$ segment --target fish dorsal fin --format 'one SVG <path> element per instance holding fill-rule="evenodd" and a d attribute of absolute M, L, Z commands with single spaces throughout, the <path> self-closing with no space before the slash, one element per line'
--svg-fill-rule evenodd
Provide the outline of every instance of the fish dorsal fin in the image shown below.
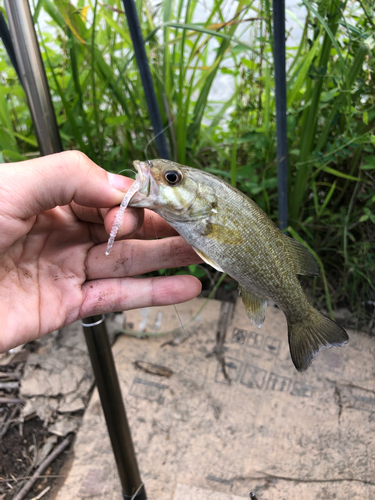
<path fill-rule="evenodd" d="M 198 255 L 202 258 L 202 260 L 220 272 L 224 272 L 222 268 L 215 262 L 211 259 L 203 252 L 194 247 L 193 248 Z"/>
<path fill-rule="evenodd" d="M 314 257 L 311 253 L 304 245 L 297 241 L 287 236 L 285 236 L 287 240 L 295 269 L 296 274 L 301 275 L 312 276 L 318 276 L 320 271 L 319 266 Z"/>
<path fill-rule="evenodd" d="M 267 302 L 264 298 L 257 295 L 243 287 L 239 284 L 239 291 L 248 317 L 254 324 L 260 328 L 263 324 L 265 319 L 266 313 Z"/>

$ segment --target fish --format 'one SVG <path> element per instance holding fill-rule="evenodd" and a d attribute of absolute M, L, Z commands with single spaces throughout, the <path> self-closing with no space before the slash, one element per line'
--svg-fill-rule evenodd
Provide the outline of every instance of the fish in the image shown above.
<path fill-rule="evenodd" d="M 248 317 L 257 327 L 261 327 L 265 319 L 268 298 L 273 300 L 286 315 L 291 358 L 297 370 L 301 372 L 307 369 L 316 355 L 324 348 L 343 346 L 349 339 L 347 332 L 339 325 L 311 306 L 298 280 L 298 275 L 317 276 L 320 270 L 317 262 L 309 250 L 301 243 L 285 235 L 256 203 L 233 186 L 213 175 L 201 170 L 184 166 L 170 160 L 156 159 L 145 161 L 135 161 L 137 188 L 130 200 L 129 206 L 145 208 L 154 211 L 176 230 L 204 261 L 218 271 L 226 273 L 237 281 L 241 297 Z"/>

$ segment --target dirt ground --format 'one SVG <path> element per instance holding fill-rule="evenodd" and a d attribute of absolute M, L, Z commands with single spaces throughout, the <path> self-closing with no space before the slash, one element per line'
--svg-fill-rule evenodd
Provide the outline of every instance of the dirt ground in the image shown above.
<path fill-rule="evenodd" d="M 80 322 L 74 325 L 26 345 L 21 349 L 0 358 L 0 500 L 14 500 L 21 489 L 28 481 L 38 466 L 43 463 L 60 444 L 69 439 L 68 445 L 45 469 L 28 493 L 21 497 L 26 500 L 53 500 L 60 495 L 64 485 L 70 483 L 66 480 L 79 457 L 76 435 L 83 424 L 84 413 L 89 414 L 87 418 L 95 420 L 95 424 L 102 425 L 102 434 L 107 433 L 102 419 L 85 411 L 89 404 L 93 406 L 92 393 L 94 381 Z M 150 360 L 161 356 L 160 363 L 165 364 L 171 363 L 175 356 L 181 356 L 177 372 L 182 369 L 184 360 L 191 356 L 191 347 L 197 342 L 191 361 L 196 363 L 202 350 L 201 366 L 197 373 L 203 373 L 207 370 L 211 370 L 214 378 L 209 390 L 216 394 L 219 401 L 223 390 L 233 394 L 233 404 L 237 398 L 246 396 L 238 391 L 249 390 L 253 392 L 251 398 L 259 398 L 259 405 L 263 405 L 266 397 L 274 397 L 273 404 L 278 407 L 283 397 L 296 401 L 296 397 L 292 390 L 291 396 L 284 396 L 282 388 L 276 387 L 270 392 L 270 380 L 261 388 L 257 389 L 258 380 L 254 386 L 235 376 L 235 367 L 232 359 L 239 358 L 244 348 L 256 360 L 259 353 L 256 339 L 267 336 L 267 329 L 261 335 L 252 333 L 251 327 L 246 316 L 240 312 L 231 327 L 232 336 L 228 330 L 226 353 L 228 357 L 224 364 L 229 375 L 234 382 L 228 385 L 223 374 L 221 376 L 220 359 L 207 358 L 206 349 L 210 350 L 215 347 L 215 329 L 220 327 L 219 309 L 221 304 L 216 300 L 216 305 L 212 305 L 212 318 L 205 319 L 207 327 L 200 326 L 201 341 L 195 338 L 184 347 L 184 351 L 180 353 L 178 348 L 174 354 L 170 353 L 171 358 L 165 357 L 166 350 L 160 350 L 158 341 L 154 339 L 155 346 L 151 348 L 149 343 L 139 347 L 137 340 L 126 340 L 127 349 L 134 344 L 134 357 L 145 356 L 148 348 Z M 327 393 L 327 387 L 333 387 L 329 411 L 335 413 L 337 408 L 339 427 L 348 415 L 356 421 L 360 410 L 372 423 L 373 409 L 373 393 L 372 372 L 368 377 L 363 375 L 356 381 L 350 378 L 348 373 L 344 372 L 344 366 L 340 364 L 346 355 L 347 366 L 352 366 L 346 350 L 342 356 L 340 351 L 322 353 L 321 361 L 316 361 L 308 375 L 309 379 L 319 381 L 323 376 L 319 368 L 319 363 L 329 371 L 321 397 Z M 270 361 L 266 358 L 266 364 L 270 363 L 270 374 L 274 376 L 273 370 L 282 369 L 287 375 L 281 378 L 294 386 L 299 383 L 293 369 L 290 365 L 289 355 L 285 344 L 285 359 L 280 366 L 273 361 L 274 353 L 270 351 Z M 138 411 L 145 413 L 147 404 L 154 405 L 153 412 L 159 406 L 153 400 L 148 401 L 143 394 L 137 396 L 134 392 L 134 388 L 123 385 L 123 393 L 133 405 L 145 405 Z M 115 330 L 124 327 L 124 315 L 113 315 L 107 318 L 107 328 L 113 340 Z M 190 498 L 203 498 L 212 478 L 217 476 L 208 473 L 206 479 L 202 479 L 200 485 L 193 485 L 199 490 Z M 189 498 L 193 494 L 191 488 L 187 490 L 188 476 L 187 472 L 181 482 L 177 482 L 175 492 L 180 492 L 182 498 Z M 126 325 L 130 328 L 147 321 L 152 329 L 159 320 L 159 312 L 155 316 L 152 322 L 153 312 L 149 318 L 143 317 L 142 310 L 138 319 Z M 139 380 L 139 373 L 131 371 L 127 373 L 134 362 L 127 355 L 124 361 L 123 373 L 129 381 L 135 375 L 135 380 Z M 239 341 L 234 332 L 247 332 L 246 342 L 250 345 L 230 354 Z M 172 378 L 176 383 L 175 394 L 181 393 L 190 375 L 190 370 L 188 366 L 186 373 L 181 373 L 183 384 L 179 387 L 176 372 Z M 266 494 L 269 487 L 266 477 L 264 485 L 258 486 L 258 492 L 264 490 L 264 494 L 260 493 L 259 500 L 269 500 Z M 362 337 L 351 343 L 352 354 L 361 348 L 365 353 L 370 351 L 361 347 Z M 191 393 L 187 394 L 185 404 L 197 397 L 196 390 L 192 386 Z M 158 429 L 154 421 L 144 423 L 140 425 L 152 430 Z M 309 398 L 302 398 L 301 411 L 305 411 L 306 405 L 310 403 Z M 108 468 L 113 471 L 114 482 L 118 481 L 114 465 L 111 461 Z M 270 308 L 267 316 L 278 318 L 277 311 Z M 149 384 L 160 385 L 155 376 L 151 376 Z M 347 382 L 334 381 L 339 374 L 343 375 Z M 138 435 L 139 430 L 135 429 L 135 440 L 141 442 L 143 437 Z M 227 480 L 223 479 L 215 489 L 224 488 Z M 275 338 L 275 328 L 271 325 L 268 334 Z M 180 411 L 178 407 L 168 418 L 175 418 Z M 104 456 L 113 458 L 109 447 Z M 148 457 L 142 457 L 141 462 L 147 466 Z M 230 427 L 231 437 L 235 427 L 234 420 Z M 332 423 L 332 436 L 336 431 L 336 423 Z M 230 409 L 226 419 L 234 419 Z M 153 478 L 148 478 L 148 482 L 153 486 Z M 245 366 L 246 360 L 242 361 L 236 363 Z M 276 437 L 279 431 L 274 428 L 273 432 Z M 265 444 L 269 445 L 267 436 L 265 433 Z M 178 306 L 183 317 L 183 306 Z M 264 360 L 258 359 L 264 369 Z M 218 427 L 217 434 L 225 431 Z M 337 437 L 346 432 L 341 429 Z M 130 408 L 130 418 L 135 410 Z M 72 498 L 77 498 L 77 492 L 73 493 Z M 256 413 L 254 418 L 259 419 L 259 413 Z M 104 492 L 108 485 L 103 483 Z M 284 345 L 282 339 L 277 345 Z M 190 310 L 185 318 L 192 315 Z M 203 393 L 202 405 L 206 397 Z M 282 327 L 282 336 L 286 328 Z M 110 488 L 117 489 L 111 483 Z M 233 300 L 238 296 L 233 293 Z M 133 313 L 128 318 L 136 317 Z M 250 490 L 246 485 L 248 496 Z M 324 366 L 324 355 L 327 362 Z M 182 422 L 186 416 L 181 416 Z M 163 429 L 164 422 L 159 427 Z M 353 442 L 359 442 L 357 437 Z M 334 498 L 344 498 L 342 495 Z M 319 394 L 319 387 L 315 393 Z M 353 393 L 359 390 L 360 394 Z M 264 432 L 262 425 L 260 431 Z M 160 338 L 160 343 L 165 341 Z M 280 492 L 275 494 L 285 494 Z"/>
<path fill-rule="evenodd" d="M 37 356 L 39 351 L 44 351 L 44 341 L 27 343 L 23 348 L 2 356 L 0 360 L 0 500 L 11 500 L 28 480 L 36 468 L 46 457 L 49 452 L 62 441 L 64 437 L 51 434 L 48 424 L 33 411 L 28 415 L 24 415 L 25 401 L 21 394 L 22 381 L 25 375 L 27 361 L 31 355 Z M 63 466 L 74 456 L 72 451 L 75 435 L 70 433 L 70 445 L 54 459 L 28 493 L 22 497 L 26 500 L 37 499 L 52 500 L 59 488 Z M 74 415 L 76 419 L 82 420 L 83 409 Z"/>
<path fill-rule="evenodd" d="M 64 445 L 64 448 L 39 475 L 40 476 L 28 493 L 21 495 L 22 499 L 49 500 L 54 498 L 61 482 L 65 479 L 64 465 L 71 463 L 73 443 L 92 392 L 94 380 L 80 322 L 9 352 L 0 356 L 0 500 L 12 500 L 30 479 L 37 469 L 42 466 L 55 450 Z M 110 318 L 107 322 L 111 333 L 115 330 L 116 316 L 113 316 L 114 323 Z"/>
<path fill-rule="evenodd" d="M 33 467 L 36 448 L 41 448 L 49 436 L 48 430 L 44 428 L 43 423 L 40 419 L 36 417 L 22 424 L 12 426 L 6 434 L 1 442 L 0 455 L 0 476 L 2 484 L 0 486 L 0 498 L 3 500 L 11 500 L 18 490 L 24 479 L 29 478 Z M 65 463 L 69 462 L 73 458 L 72 447 L 74 440 L 72 435 L 71 445 L 56 458 L 46 470 L 42 478 L 36 482 L 28 494 L 24 496 L 24 500 L 30 500 L 34 498 L 52 499 L 56 494 L 61 484 L 61 478 L 59 477 Z M 38 496 L 44 493 L 42 497 Z"/>

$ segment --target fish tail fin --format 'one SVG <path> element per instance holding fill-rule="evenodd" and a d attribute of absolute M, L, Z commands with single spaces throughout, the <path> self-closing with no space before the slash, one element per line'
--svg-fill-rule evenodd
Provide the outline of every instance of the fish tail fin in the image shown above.
<path fill-rule="evenodd" d="M 319 353 L 322 348 L 327 348 L 341 346 L 347 343 L 349 339 L 348 335 L 344 329 L 332 320 L 324 316 L 310 305 L 309 311 L 303 319 L 297 322 L 293 323 L 288 320 L 288 335 L 290 351 L 293 362 L 297 370 L 301 372 L 307 369 L 315 356 Z"/>

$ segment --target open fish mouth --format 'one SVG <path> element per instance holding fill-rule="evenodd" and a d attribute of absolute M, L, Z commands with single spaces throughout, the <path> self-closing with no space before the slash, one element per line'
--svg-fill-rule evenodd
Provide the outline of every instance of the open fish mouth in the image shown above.
<path fill-rule="evenodd" d="M 138 188 L 135 193 L 132 197 L 129 206 L 136 207 L 146 208 L 153 207 L 157 198 L 159 189 L 158 185 L 151 174 L 152 163 L 148 161 L 144 162 L 142 161 L 136 160 L 132 163 L 137 171 L 135 182 L 137 183 Z"/>
<path fill-rule="evenodd" d="M 150 165 L 146 162 L 136 160 L 132 163 L 137 171 L 136 180 L 139 186 L 137 194 L 141 194 L 147 197 L 150 193 L 151 176 L 150 169 Z"/>
<path fill-rule="evenodd" d="M 150 166 L 148 162 L 134 161 L 133 164 L 137 171 L 135 182 L 131 186 L 123 199 L 113 224 L 105 253 L 108 257 L 114 243 L 120 227 L 120 225 L 126 209 L 129 206 L 135 206 L 144 207 L 151 206 L 152 202 L 149 197 L 150 193 L 151 180 L 152 178 L 150 171 Z"/>

